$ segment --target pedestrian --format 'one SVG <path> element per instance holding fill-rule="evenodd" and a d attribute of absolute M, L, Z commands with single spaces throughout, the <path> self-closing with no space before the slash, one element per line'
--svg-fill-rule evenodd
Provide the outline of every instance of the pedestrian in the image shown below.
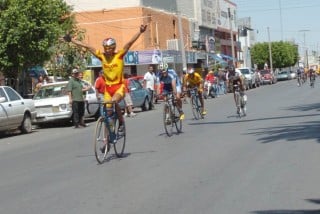
<path fill-rule="evenodd" d="M 87 126 L 84 122 L 85 102 L 84 95 L 83 97 L 83 92 L 89 91 L 90 87 L 91 86 L 85 86 L 82 84 L 82 80 L 80 78 L 80 73 L 82 72 L 77 69 L 73 69 L 72 72 L 72 76 L 69 81 L 67 85 L 67 89 L 69 97 L 69 103 L 72 105 L 73 117 L 74 128 L 86 127 Z"/>
<path fill-rule="evenodd" d="M 105 80 L 103 74 L 103 70 L 100 70 L 99 73 L 99 75 L 95 82 L 94 87 L 95 85 L 96 96 L 98 101 L 102 103 L 103 103 L 104 99 L 105 87 Z M 103 106 L 101 103 L 100 108 L 100 116 L 103 116 Z"/>
<path fill-rule="evenodd" d="M 38 81 L 35 86 L 34 90 L 34 94 L 38 92 L 43 84 L 44 84 L 44 79 L 42 75 L 41 74 L 38 78 Z"/>
<path fill-rule="evenodd" d="M 145 74 L 144 77 L 143 84 L 144 88 L 148 90 L 150 94 L 150 104 L 149 102 L 150 109 L 154 109 L 154 96 L 156 80 L 156 76 L 154 72 L 154 67 L 153 65 L 149 65 L 148 70 Z"/>
<path fill-rule="evenodd" d="M 128 78 L 131 77 L 126 73 L 124 74 L 125 80 L 124 79 L 125 83 L 125 95 L 124 99 L 125 105 L 125 116 L 128 117 L 132 117 L 136 116 L 136 113 L 133 112 L 133 103 L 131 97 L 130 91 L 129 82 Z"/>

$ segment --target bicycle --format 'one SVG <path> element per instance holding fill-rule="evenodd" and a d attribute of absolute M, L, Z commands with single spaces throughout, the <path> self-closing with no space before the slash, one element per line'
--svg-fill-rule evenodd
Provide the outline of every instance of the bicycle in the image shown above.
<path fill-rule="evenodd" d="M 298 74 L 297 77 L 297 84 L 300 88 L 301 84 L 301 74 Z"/>
<path fill-rule="evenodd" d="M 315 76 L 313 73 L 312 76 L 310 78 L 310 87 L 313 88 L 314 88 L 315 80 Z"/>
<path fill-rule="evenodd" d="M 240 89 L 239 85 L 234 85 L 235 94 L 235 98 L 237 109 L 237 114 L 240 119 L 241 117 L 241 113 L 244 116 L 246 116 L 246 105 L 247 97 L 243 91 L 240 91 Z"/>
<path fill-rule="evenodd" d="M 99 104 L 103 104 L 103 116 L 100 116 L 96 122 L 94 140 L 94 151 L 96 159 L 100 165 L 103 163 L 112 146 L 114 147 L 114 152 L 118 158 L 122 157 L 124 152 L 126 140 L 126 134 L 125 121 L 122 122 L 123 128 L 119 133 L 119 127 L 120 125 L 119 121 L 119 117 L 116 111 L 116 102 L 112 101 L 108 101 Z M 111 107 L 108 106 L 111 105 Z"/>
<path fill-rule="evenodd" d="M 199 118 L 203 119 L 204 118 L 204 114 L 203 116 L 201 107 L 200 103 L 200 100 L 198 92 L 198 88 L 196 87 L 188 89 L 188 90 L 190 94 L 190 102 L 192 110 L 193 115 L 196 120 L 201 119 Z"/>
<path fill-rule="evenodd" d="M 176 100 L 172 92 L 165 94 L 165 100 L 163 112 L 163 118 L 164 128 L 167 135 L 167 136 L 171 137 L 172 136 L 174 127 L 176 128 L 178 134 L 182 132 L 182 121 L 180 118 L 180 113 L 178 108 L 176 104 Z"/>

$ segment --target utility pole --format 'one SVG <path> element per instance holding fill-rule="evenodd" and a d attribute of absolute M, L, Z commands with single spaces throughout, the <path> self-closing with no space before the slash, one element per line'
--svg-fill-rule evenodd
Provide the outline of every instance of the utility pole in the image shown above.
<path fill-rule="evenodd" d="M 269 27 L 267 27 L 268 35 L 269 50 L 269 54 L 270 68 L 271 72 L 273 72 L 273 68 L 272 55 L 271 43 L 270 38 L 270 32 Z"/>
<path fill-rule="evenodd" d="M 178 12 L 178 25 L 180 40 L 180 46 L 182 61 L 182 68 L 185 69 L 187 68 L 187 63 L 185 51 L 184 42 L 183 34 L 182 25 L 180 12 Z"/>
<path fill-rule="evenodd" d="M 229 23 L 230 31 L 231 43 L 232 55 L 233 59 L 232 63 L 233 61 L 233 66 L 236 67 L 235 61 L 236 57 L 235 59 L 234 43 L 233 33 L 232 28 L 231 13 L 230 8 L 228 8 L 228 13 Z"/>
<path fill-rule="evenodd" d="M 311 31 L 309 30 L 305 29 L 303 30 L 299 30 L 299 32 L 303 32 L 303 40 L 305 52 L 304 50 L 305 54 L 304 52 L 305 58 L 304 56 L 305 67 L 309 68 L 308 57 L 308 49 L 306 43 L 306 32 Z"/>

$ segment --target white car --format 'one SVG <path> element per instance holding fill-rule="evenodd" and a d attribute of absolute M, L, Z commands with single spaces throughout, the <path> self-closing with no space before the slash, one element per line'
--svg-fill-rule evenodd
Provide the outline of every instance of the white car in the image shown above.
<path fill-rule="evenodd" d="M 66 88 L 69 81 L 64 81 L 60 82 L 49 83 L 42 86 L 39 91 L 35 94 L 33 98 L 37 112 L 36 122 L 35 123 L 40 125 L 41 124 L 52 122 L 58 122 L 62 121 L 71 122 L 73 113 L 72 112 L 72 108 L 69 102 L 69 98 L 68 93 Z M 85 109 L 85 118 L 94 117 L 99 117 L 99 105 L 96 96 L 94 86 L 90 90 L 85 93 L 85 98 L 86 102 Z"/>
<path fill-rule="evenodd" d="M 249 68 L 236 68 L 236 70 L 240 71 L 244 76 L 247 81 L 248 81 L 249 87 L 250 89 L 256 87 L 256 80 L 255 75 L 253 69 Z"/>
<path fill-rule="evenodd" d="M 34 122 L 36 115 L 36 111 L 33 99 L 25 99 L 20 96 L 14 89 L 8 86 L 0 86 L 0 131 L 2 132 L 14 129 L 20 129 L 22 133 L 28 133 L 32 132 L 32 123 Z"/>

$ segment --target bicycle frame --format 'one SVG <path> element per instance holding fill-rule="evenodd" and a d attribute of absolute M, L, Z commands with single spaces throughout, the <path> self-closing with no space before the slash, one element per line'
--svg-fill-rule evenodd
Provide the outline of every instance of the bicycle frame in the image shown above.
<path fill-rule="evenodd" d="M 105 103 L 105 104 L 103 107 L 103 113 L 104 121 L 106 125 L 109 135 L 109 143 L 115 143 L 116 137 L 115 128 L 116 127 L 111 127 L 112 123 L 114 125 L 115 120 L 118 119 L 118 115 L 116 113 L 116 109 L 114 101 L 109 103 Z M 107 107 L 107 105 L 109 105 L 112 104 L 112 107 Z"/>

